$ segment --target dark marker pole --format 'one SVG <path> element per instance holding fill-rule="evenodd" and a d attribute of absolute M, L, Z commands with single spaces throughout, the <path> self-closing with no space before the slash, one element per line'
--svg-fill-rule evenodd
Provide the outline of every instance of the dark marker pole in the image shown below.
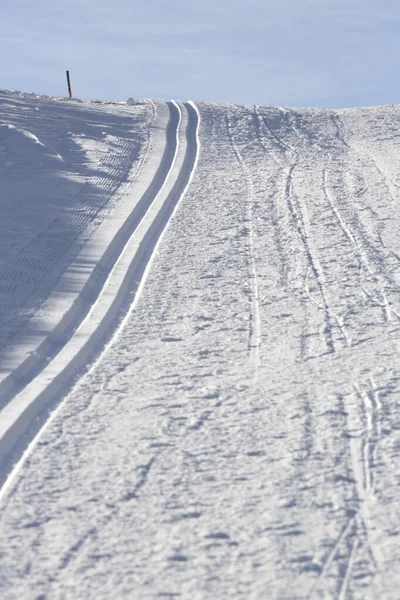
<path fill-rule="evenodd" d="M 68 88 L 69 98 L 72 98 L 72 92 L 71 90 L 70 77 L 68 69 L 66 72 Z"/>

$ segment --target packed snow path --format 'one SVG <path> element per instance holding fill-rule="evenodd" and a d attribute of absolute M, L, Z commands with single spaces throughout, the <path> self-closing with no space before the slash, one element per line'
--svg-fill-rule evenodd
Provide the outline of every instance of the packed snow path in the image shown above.
<path fill-rule="evenodd" d="M 165 228 L 192 175 L 197 154 L 197 133 L 198 119 L 196 111 L 190 104 L 180 106 L 172 101 L 169 105 L 170 114 L 166 131 L 166 139 L 158 167 L 135 183 L 134 189 L 143 187 L 143 194 L 136 199 L 129 197 L 131 204 L 125 221 L 117 220 L 117 227 L 112 229 L 106 221 L 106 230 L 111 229 L 112 233 L 103 254 L 99 253 L 97 265 L 95 260 L 96 250 L 100 246 L 98 238 L 78 255 L 50 298 L 48 310 L 54 313 L 54 317 L 38 324 L 34 318 L 30 336 L 24 330 L 25 352 L 21 352 L 21 343 L 16 343 L 16 355 L 22 355 L 19 361 L 8 358 L 8 362 L 17 364 L 10 371 L 0 384 L 3 404 L 2 417 L 0 428 L 0 457 L 6 457 L 5 465 L 15 446 L 20 445 L 21 438 L 36 419 L 40 412 L 56 395 L 60 394 L 73 375 L 77 374 L 117 319 L 122 307 L 129 301 L 133 306 L 133 300 L 144 279 L 146 268 Z M 85 272 L 79 285 L 76 281 L 72 294 L 72 302 L 65 302 L 69 285 L 79 271 Z M 60 311 L 60 296 L 65 307 Z M 86 267 L 90 262 L 94 266 L 91 270 Z"/>
<path fill-rule="evenodd" d="M 337 111 L 197 104 L 200 115 L 200 157 L 178 196 L 180 201 L 153 254 L 139 298 L 131 304 L 102 351 L 87 363 L 87 369 L 47 422 L 4 487 L 0 507 L 0 591 L 4 598 L 80 598 L 317 599 L 397 599 L 399 586 L 398 424 L 400 319 L 399 158 L 400 108 L 394 107 Z"/>

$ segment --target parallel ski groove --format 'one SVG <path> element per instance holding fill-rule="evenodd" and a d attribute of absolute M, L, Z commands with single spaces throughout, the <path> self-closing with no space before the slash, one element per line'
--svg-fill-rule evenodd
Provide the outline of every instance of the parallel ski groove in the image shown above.
<path fill-rule="evenodd" d="M 126 244 L 120 257 L 105 286 L 105 290 L 97 307 L 95 304 L 79 328 L 45 369 L 23 390 L 15 398 L 4 410 L 5 420 L 0 431 L 0 457 L 4 462 L 7 455 L 16 445 L 24 432 L 30 425 L 36 414 L 58 394 L 64 394 L 74 376 L 82 369 L 109 331 L 115 325 L 116 317 L 124 303 L 129 302 L 132 308 L 136 304 L 155 253 L 162 237 L 179 202 L 186 192 L 192 178 L 197 161 L 199 149 L 198 138 L 199 116 L 193 104 L 180 105 L 173 101 L 170 105 L 171 110 L 179 112 L 179 119 L 175 132 L 176 145 L 172 162 L 161 188 L 135 231 Z M 35 439 L 26 451 L 35 444 Z M 116 281 L 118 288 L 113 283 L 113 277 Z M 24 457 L 17 463 L 22 464 Z"/>
<path fill-rule="evenodd" d="M 158 169 L 149 187 L 134 208 L 122 228 L 112 241 L 107 251 L 110 257 L 105 265 L 97 265 L 92 273 L 93 284 L 90 288 L 90 302 L 83 306 L 79 306 L 79 310 L 62 329 L 61 337 L 64 344 L 70 339 L 88 313 L 106 282 L 108 276 L 123 250 L 127 242 L 134 233 L 165 181 L 172 166 L 173 159 L 176 152 L 176 133 L 178 125 L 178 115 L 173 104 L 169 102 L 170 117 L 167 129 L 167 136 L 169 136 L 169 143 L 166 148 Z M 39 373 L 60 350 L 60 333 L 53 332 L 40 347 L 35 349 L 35 360 L 30 358 L 22 364 L 0 383 L 0 410 L 34 377 Z M 73 238 L 67 240 L 64 235 L 59 243 L 60 233 L 53 233 L 54 243 L 60 245 L 66 251 Z M 39 259 L 35 259 L 35 265 L 45 271 L 48 258 L 46 254 L 41 265 Z M 84 300 L 89 295 L 87 291 L 82 290 L 81 296 Z M 45 234 L 42 238 L 46 238 L 50 234 Z M 23 271 L 18 272 L 23 276 Z"/>

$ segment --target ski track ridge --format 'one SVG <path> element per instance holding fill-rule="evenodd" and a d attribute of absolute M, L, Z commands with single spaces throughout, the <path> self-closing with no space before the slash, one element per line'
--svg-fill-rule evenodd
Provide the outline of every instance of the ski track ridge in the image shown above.
<path fill-rule="evenodd" d="M 173 133 L 176 143 L 172 162 L 160 188 L 156 194 L 141 221 L 123 248 L 100 294 L 75 332 L 54 358 L 5 408 L 7 422 L 0 425 L 0 483 L 5 483 L 0 491 L 0 501 L 6 497 L 14 479 L 25 461 L 36 445 L 41 434 L 59 412 L 75 377 L 82 372 L 98 348 L 102 354 L 120 333 L 138 301 L 153 260 L 165 231 L 187 190 L 193 177 L 199 157 L 200 146 L 199 141 L 200 114 L 195 104 L 190 102 L 183 104 L 172 100 L 169 104 L 170 111 L 178 114 L 178 120 Z M 40 428 L 26 444 L 21 441 L 25 432 L 31 428 L 37 418 L 52 402 L 58 393 L 64 398 Z M 118 316 L 126 304 L 126 313 L 118 325 Z M 11 465 L 10 454 L 15 465 Z"/>

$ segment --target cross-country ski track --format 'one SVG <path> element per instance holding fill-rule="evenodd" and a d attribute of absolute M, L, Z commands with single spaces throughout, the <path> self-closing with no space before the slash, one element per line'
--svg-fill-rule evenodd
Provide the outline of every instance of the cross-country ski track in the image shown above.
<path fill-rule="evenodd" d="M 36 346 L 24 348 L 21 361 L 0 383 L 0 397 L 2 405 L 0 428 L 0 457 L 4 481 L 11 457 L 14 463 L 17 452 L 21 452 L 24 434 L 47 405 L 58 396 L 85 365 L 89 357 L 94 354 L 127 302 L 133 308 L 145 279 L 146 271 L 163 233 L 193 174 L 198 152 L 198 135 L 199 117 L 194 104 L 171 101 L 167 104 L 169 113 L 164 150 L 156 148 L 156 155 L 162 156 L 154 174 L 147 170 L 135 185 L 133 209 L 124 222 L 117 221 L 114 233 L 101 256 L 95 256 L 99 248 L 86 247 L 72 264 L 55 290 L 54 298 L 60 297 L 68 279 L 83 265 L 97 261 L 90 273 L 86 270 L 80 283 L 81 289 L 72 302 L 67 303 L 61 318 L 59 307 L 54 301 L 55 317 L 47 321 L 51 323 L 60 318 L 53 330 L 44 333 L 39 343 L 32 332 L 31 339 L 36 341 Z M 158 127 L 163 128 L 165 117 L 165 109 L 160 102 Z"/>
<path fill-rule="evenodd" d="M 400 381 L 400 106 L 334 110 L 135 99 L 118 103 L 82 102 L 0 91 L 0 600 L 152 600 L 164 598 L 204 600 L 398 600 L 400 585 L 399 419 Z"/>

